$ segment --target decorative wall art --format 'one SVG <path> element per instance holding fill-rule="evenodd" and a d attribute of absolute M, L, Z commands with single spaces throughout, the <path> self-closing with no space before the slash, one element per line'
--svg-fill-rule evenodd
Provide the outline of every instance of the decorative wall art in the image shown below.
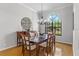
<path fill-rule="evenodd" d="M 32 25 L 32 23 L 29 17 L 24 17 L 21 21 L 21 25 L 23 30 L 28 31 L 29 31 Z"/>

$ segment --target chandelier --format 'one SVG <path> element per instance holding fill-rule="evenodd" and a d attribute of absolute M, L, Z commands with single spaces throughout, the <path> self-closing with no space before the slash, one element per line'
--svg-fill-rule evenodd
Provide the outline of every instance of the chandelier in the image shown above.
<path fill-rule="evenodd" d="M 43 3 L 41 3 L 41 8 L 40 13 L 39 24 L 43 24 L 44 19 L 43 14 Z"/>
<path fill-rule="evenodd" d="M 38 24 L 43 24 L 51 22 L 50 21 L 49 19 L 44 19 L 44 9 L 43 11 L 44 7 L 43 9 L 44 5 L 45 4 L 41 3 L 41 8 L 40 13 L 40 17 L 38 22 L 40 23 Z"/>

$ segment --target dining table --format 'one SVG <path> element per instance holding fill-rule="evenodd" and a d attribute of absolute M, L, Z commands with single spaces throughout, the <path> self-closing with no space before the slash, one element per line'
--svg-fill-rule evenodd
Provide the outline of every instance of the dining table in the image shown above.
<path fill-rule="evenodd" d="M 36 36 L 32 38 L 30 36 L 30 40 L 26 40 L 27 42 L 30 41 L 28 42 L 33 44 L 31 45 L 36 45 L 36 56 L 40 55 L 39 54 L 40 44 L 44 43 L 45 41 L 46 43 L 47 48 L 48 46 L 49 34 L 46 34 L 46 33 L 42 35 L 36 35 Z M 26 35 L 22 35 L 25 37 L 26 37 Z"/>
<path fill-rule="evenodd" d="M 45 42 L 48 42 L 48 34 L 43 35 L 35 36 L 32 40 L 31 38 L 30 43 L 32 43 L 36 45 L 36 54 L 38 57 L 39 53 L 38 55 L 39 51 L 39 44 L 41 44 Z"/>

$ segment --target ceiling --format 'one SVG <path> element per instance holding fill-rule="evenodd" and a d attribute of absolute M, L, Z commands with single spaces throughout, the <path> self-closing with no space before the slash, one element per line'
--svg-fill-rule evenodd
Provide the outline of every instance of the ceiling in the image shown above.
<path fill-rule="evenodd" d="M 46 10 L 51 10 L 63 7 L 68 6 L 73 4 L 71 3 L 41 3 L 43 4 L 39 3 L 24 3 L 25 6 L 28 7 L 34 11 L 39 12 L 37 11 L 41 11 L 41 4 L 44 12 L 45 9 Z"/>
<path fill-rule="evenodd" d="M 14 7 L 18 4 L 19 4 L 25 7 L 26 8 L 27 8 L 35 12 L 41 11 L 41 3 L 4 3 L 0 4 L 0 9 L 5 9 L 3 10 L 8 9 L 13 9 L 13 7 L 16 8 L 18 7 Z M 42 3 L 42 5 L 43 9 L 42 7 L 43 11 L 44 11 L 56 9 L 64 7 L 71 5 L 74 5 L 71 3 Z"/>

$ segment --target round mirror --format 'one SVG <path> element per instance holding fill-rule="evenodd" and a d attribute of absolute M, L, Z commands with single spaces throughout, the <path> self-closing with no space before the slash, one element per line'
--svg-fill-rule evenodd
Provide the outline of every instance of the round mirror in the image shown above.
<path fill-rule="evenodd" d="M 31 22 L 30 18 L 26 17 L 24 17 L 21 21 L 21 25 L 23 29 L 27 31 L 30 30 L 32 22 L 31 24 Z"/>

